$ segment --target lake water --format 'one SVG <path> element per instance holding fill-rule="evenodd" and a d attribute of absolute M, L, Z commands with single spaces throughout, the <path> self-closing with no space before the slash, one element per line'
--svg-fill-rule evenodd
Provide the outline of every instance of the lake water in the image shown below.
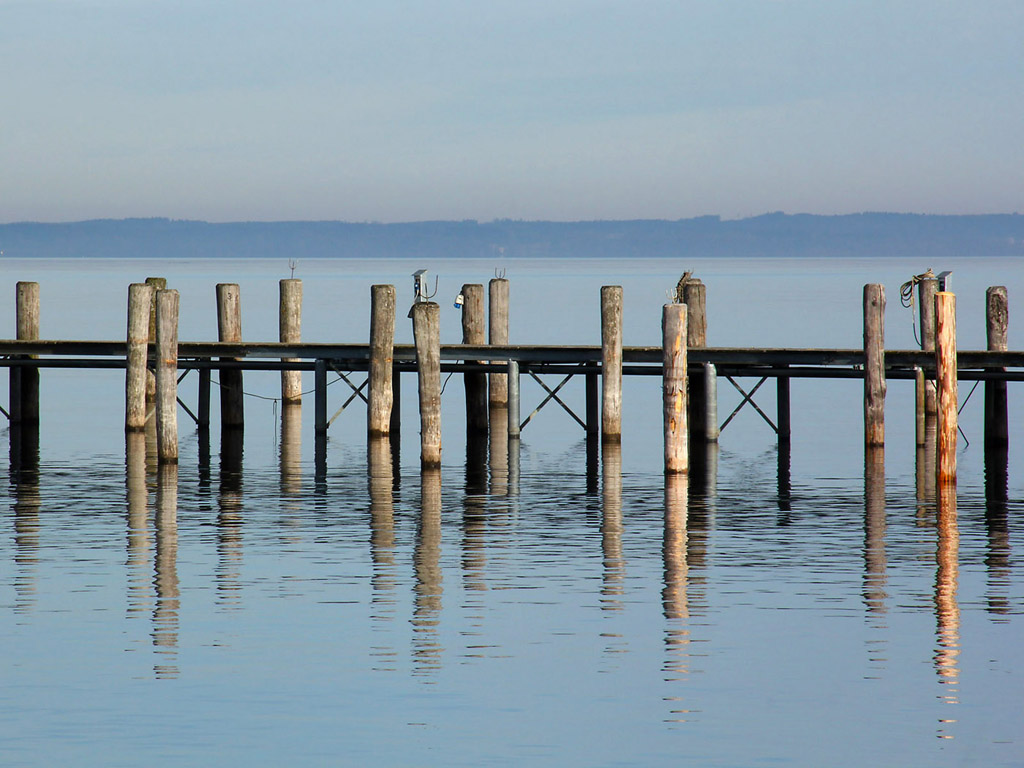
<path fill-rule="evenodd" d="M 626 377 L 623 444 L 589 467 L 582 430 L 552 404 L 524 430 L 518 454 L 497 434 L 485 445 L 466 445 L 461 380 L 452 376 L 443 395 L 443 467 L 439 473 L 420 473 L 414 376 L 404 377 L 401 442 L 366 444 L 364 408 L 355 401 L 330 429 L 327 473 L 314 470 L 311 397 L 298 417 L 277 407 L 278 374 L 247 373 L 245 449 L 223 444 L 215 427 L 208 454 L 180 412 L 181 464 L 158 472 L 144 438 L 125 444 L 121 372 L 43 370 L 39 470 L 11 473 L 0 541 L 0 655 L 0 765 L 533 765 L 862 766 L 1023 765 L 1024 623 L 1022 424 L 1024 408 L 1013 384 L 1008 480 L 985 470 L 979 390 L 963 407 L 957 506 L 939 513 L 914 446 L 912 383 L 889 382 L 885 467 L 864 460 L 860 381 L 794 380 L 792 454 L 780 456 L 771 429 L 749 408 L 742 410 L 686 481 L 666 482 L 661 470 L 660 381 Z M 965 258 L 957 262 L 667 259 L 629 261 L 305 261 L 296 269 L 305 286 L 304 340 L 362 342 L 368 335 L 369 285 L 389 281 L 400 289 L 398 342 L 412 341 L 405 310 L 415 268 L 439 275 L 443 342 L 460 341 L 460 316 L 450 303 L 464 282 L 485 282 L 503 267 L 512 283 L 512 343 L 599 343 L 599 287 L 624 285 L 626 345 L 660 343 L 660 305 L 685 268 L 708 284 L 708 344 L 722 346 L 860 347 L 862 284 L 882 281 L 888 290 L 887 347 L 913 348 L 912 313 L 899 305 L 899 285 L 928 267 L 954 270 L 960 348 L 984 348 L 984 288 L 1003 283 L 1011 296 L 1011 348 L 1015 348 L 1013 297 L 1024 295 L 1024 265 L 1010 260 Z M 14 281 L 41 282 L 43 338 L 124 338 L 126 285 L 158 273 L 181 291 L 183 341 L 216 338 L 214 284 L 241 283 L 245 339 L 276 340 L 277 279 L 290 276 L 287 261 L 140 261 L 5 261 L 0 311 L 12 336 Z M 722 379 L 719 409 L 724 418 L 741 397 Z M 524 416 L 544 392 L 524 377 Z M 583 382 L 574 379 L 562 392 L 582 412 Z M 331 413 L 347 398 L 345 383 L 331 384 Z M 182 400 L 195 403 L 195 373 L 181 383 Z M 772 382 L 755 397 L 774 416 Z"/>

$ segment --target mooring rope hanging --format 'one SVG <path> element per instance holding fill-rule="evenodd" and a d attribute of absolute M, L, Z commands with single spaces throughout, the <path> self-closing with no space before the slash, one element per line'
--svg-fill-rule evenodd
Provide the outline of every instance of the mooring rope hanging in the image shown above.
<path fill-rule="evenodd" d="M 923 343 L 918 334 L 916 314 L 915 289 L 918 283 L 926 279 L 936 279 L 933 272 L 930 267 L 926 272 L 918 275 L 914 275 L 910 280 L 901 285 L 900 290 L 900 299 L 903 306 L 912 310 L 912 327 L 915 341 L 923 350 Z"/>

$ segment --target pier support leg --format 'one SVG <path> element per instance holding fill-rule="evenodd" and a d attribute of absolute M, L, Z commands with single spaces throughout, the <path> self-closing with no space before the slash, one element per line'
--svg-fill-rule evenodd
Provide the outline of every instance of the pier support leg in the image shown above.
<path fill-rule="evenodd" d="M 715 365 L 710 363 L 704 363 L 703 368 L 704 395 L 706 403 L 704 411 L 705 424 L 704 433 L 704 439 L 708 442 L 718 443 L 719 433 L 717 402 L 717 370 Z"/>
<path fill-rule="evenodd" d="M 279 339 L 282 343 L 297 344 L 301 342 L 301 327 L 303 288 L 302 279 L 289 278 L 280 280 L 279 287 Z M 302 391 L 302 371 L 281 371 L 281 392 L 282 400 L 285 405 L 301 403 Z M 287 362 L 296 362 L 295 358 L 287 358 Z"/>
<path fill-rule="evenodd" d="M 391 383 L 392 393 L 392 403 L 389 421 L 390 429 L 390 435 L 396 444 L 393 448 L 393 454 L 397 456 L 397 439 L 400 434 L 401 424 L 401 370 L 399 366 L 393 363 L 392 368 L 392 379 Z"/>
<path fill-rule="evenodd" d="M 886 391 L 886 385 L 884 361 L 884 316 L 886 304 L 884 286 L 880 284 L 866 284 L 863 290 L 863 339 L 865 359 L 864 376 L 864 438 L 866 447 L 877 447 L 884 446 L 885 438 L 885 425 L 884 410 Z"/>
<path fill-rule="evenodd" d="M 210 425 L 211 379 L 211 371 L 208 367 L 198 370 L 197 416 L 197 426 L 200 434 L 208 433 Z"/>
<path fill-rule="evenodd" d="M 218 339 L 222 342 L 240 343 L 242 339 L 241 326 L 240 292 L 238 284 L 218 284 L 216 288 L 218 328 Z M 240 429 L 244 427 L 243 379 L 241 370 L 223 369 L 219 371 L 221 407 L 221 423 L 223 429 Z"/>
<path fill-rule="evenodd" d="M 156 291 L 167 289 L 167 279 L 163 277 L 147 277 L 144 282 L 153 288 L 153 300 L 151 304 L 148 337 L 151 344 L 155 343 L 156 311 L 155 299 Z M 149 369 L 147 374 L 146 393 L 147 405 L 152 405 L 155 401 L 156 394 L 155 373 L 155 369 Z"/>
<path fill-rule="evenodd" d="M 779 444 L 789 443 L 791 439 L 791 403 L 790 388 L 791 380 L 789 376 L 780 376 L 776 378 L 777 422 L 777 436 Z"/>
<path fill-rule="evenodd" d="M 10 368 L 10 419 L 12 424 L 32 426 L 39 424 L 39 368 L 25 366 Z M 16 284 L 16 339 L 21 340 L 39 340 L 40 304 L 40 288 L 37 282 L 23 282 Z"/>
<path fill-rule="evenodd" d="M 327 361 L 318 358 L 315 362 L 314 377 L 314 429 L 317 436 L 326 436 L 328 426 L 327 421 Z"/>
<path fill-rule="evenodd" d="M 1006 381 L 989 380 L 985 384 L 985 448 L 1008 445 L 1007 390 Z M 1008 294 L 1005 286 L 989 287 L 986 293 L 986 313 L 987 347 L 988 351 L 1006 351 L 1008 347 Z"/>
<path fill-rule="evenodd" d="M 390 433 L 395 396 L 393 383 L 396 292 L 394 285 L 380 284 L 371 286 L 370 356 L 368 374 L 368 433 L 372 436 L 386 435 Z"/>
<path fill-rule="evenodd" d="M 666 474 L 686 473 L 689 469 L 689 440 L 687 420 L 687 308 L 685 304 L 664 304 L 662 323 L 663 347 L 663 415 L 664 437 L 664 469 Z"/>
<path fill-rule="evenodd" d="M 509 281 L 504 278 L 496 278 L 489 281 L 488 332 L 490 345 L 507 345 L 509 341 L 509 312 L 510 298 Z M 489 377 L 489 402 L 492 407 L 505 407 L 508 401 L 507 380 L 505 373 L 491 373 Z"/>
<path fill-rule="evenodd" d="M 484 289 L 482 284 L 464 284 L 461 291 L 464 301 L 462 309 L 462 328 L 463 332 L 462 343 L 472 345 L 483 345 L 487 343 Z M 466 417 L 467 433 L 479 435 L 486 434 L 488 427 L 489 409 L 486 373 L 468 372 L 463 375 L 466 400 Z"/>
<path fill-rule="evenodd" d="M 619 442 L 621 438 L 622 417 L 622 341 L 623 292 L 621 286 L 602 286 L 601 291 L 602 382 L 602 442 Z"/>
<path fill-rule="evenodd" d="M 179 313 L 179 293 L 175 290 L 158 290 L 156 294 L 156 368 L 155 372 L 156 388 L 156 422 L 158 462 L 164 464 L 176 464 L 178 459 L 177 398 L 178 319 Z"/>
<path fill-rule="evenodd" d="M 915 444 L 919 448 L 926 444 L 926 415 L 925 400 L 926 382 L 923 369 L 919 367 L 914 367 L 915 379 Z"/>
<path fill-rule="evenodd" d="M 145 430 L 147 411 L 146 397 L 148 366 L 148 354 L 150 318 L 152 310 L 154 289 L 151 285 L 136 283 L 129 286 L 128 297 L 125 403 L 125 430 L 129 432 L 141 432 Z"/>
<path fill-rule="evenodd" d="M 440 468 L 441 462 L 441 407 L 439 305 L 433 302 L 420 302 L 413 305 L 413 328 L 417 359 L 421 432 L 421 468 L 426 469 Z"/>
<path fill-rule="evenodd" d="M 936 329 L 937 407 L 937 490 L 940 495 L 949 488 L 955 488 L 957 479 L 957 459 L 956 455 L 958 415 L 957 362 L 955 296 L 952 292 L 938 292 L 935 299 Z"/>
<path fill-rule="evenodd" d="M 520 437 L 520 382 L 518 361 L 510 359 L 508 363 L 508 405 L 507 409 L 508 423 L 508 435 L 509 441 L 518 441 Z"/>

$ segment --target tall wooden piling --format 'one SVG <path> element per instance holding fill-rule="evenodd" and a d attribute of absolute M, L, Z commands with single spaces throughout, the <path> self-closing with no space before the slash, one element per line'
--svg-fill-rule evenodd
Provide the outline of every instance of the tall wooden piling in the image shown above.
<path fill-rule="evenodd" d="M 12 366 L 10 370 L 10 419 L 12 424 L 33 426 L 39 423 L 39 368 Z M 40 324 L 40 288 L 37 282 L 20 281 L 16 286 L 16 339 L 21 340 L 38 340 Z"/>
<path fill-rule="evenodd" d="M 672 303 L 664 305 L 662 321 L 663 376 L 664 469 L 666 474 L 686 473 L 689 469 L 689 447 L 687 394 L 687 308 L 685 304 Z"/>
<path fill-rule="evenodd" d="M 681 287 L 682 298 L 687 307 L 687 344 L 690 349 L 706 347 L 707 330 L 706 315 L 706 286 L 698 279 L 690 277 L 683 280 Z M 698 368 L 690 372 L 688 383 L 688 418 L 691 437 L 696 440 L 716 439 L 707 434 L 707 421 L 708 397 L 705 372 Z"/>
<path fill-rule="evenodd" d="M 884 361 L 884 319 L 886 303 L 884 285 L 878 284 L 866 284 L 863 290 L 863 340 L 865 360 L 864 371 L 864 435 L 865 447 L 885 446 L 885 416 L 884 411 L 886 392 L 886 383 Z"/>
<path fill-rule="evenodd" d="M 177 397 L 177 376 L 179 293 L 175 290 L 158 290 L 156 294 L 156 328 L 156 420 L 158 459 L 160 463 L 178 463 Z"/>
<path fill-rule="evenodd" d="M 958 423 L 957 361 L 955 295 L 951 292 L 937 292 L 935 301 L 936 335 L 935 344 L 937 377 L 937 485 L 941 494 L 943 487 L 955 486 L 957 477 L 957 459 L 956 455 Z"/>
<path fill-rule="evenodd" d="M 126 384 L 125 429 L 129 432 L 144 432 L 147 418 L 147 405 L 146 401 L 150 318 L 154 307 L 154 287 L 140 282 L 129 285 L 128 302 L 126 364 Z"/>
<path fill-rule="evenodd" d="M 934 352 L 936 335 L 935 296 L 938 289 L 938 279 L 930 269 L 921 277 L 918 283 L 918 291 L 920 312 L 919 327 L 922 349 L 927 352 Z M 936 393 L 934 381 L 926 380 L 924 403 L 926 413 L 934 415 L 936 411 Z"/>
<path fill-rule="evenodd" d="M 240 290 L 237 284 L 223 284 L 216 285 L 218 332 L 218 338 L 220 342 L 242 343 L 240 298 Z M 224 369 L 219 371 L 221 407 L 221 422 L 222 428 L 240 429 L 244 426 L 243 379 L 241 370 Z"/>
<path fill-rule="evenodd" d="M 504 278 L 495 278 L 490 280 L 489 285 L 488 320 L 488 336 L 490 345 L 507 345 L 509 341 L 509 312 L 510 298 L 509 281 Z M 490 373 L 489 378 L 489 405 L 503 407 L 507 405 L 508 398 L 506 373 Z"/>
<path fill-rule="evenodd" d="M 145 284 L 151 286 L 153 290 L 153 300 L 150 306 L 150 315 L 148 335 L 150 343 L 155 343 L 155 333 L 156 313 L 155 296 L 157 291 L 166 289 L 168 280 L 164 277 L 160 277 L 152 276 L 145 279 Z M 156 391 L 155 374 L 153 369 L 149 369 L 147 373 L 146 394 L 148 404 L 154 402 Z"/>
<path fill-rule="evenodd" d="M 394 373 L 393 361 L 396 297 L 395 286 L 387 284 L 371 285 L 370 357 L 368 372 L 368 434 L 377 436 L 390 434 L 392 422 L 392 411 L 395 406 Z"/>
<path fill-rule="evenodd" d="M 279 340 L 283 343 L 297 344 L 301 342 L 301 327 L 303 288 L 302 279 L 289 278 L 280 280 L 279 287 Z M 281 371 L 281 393 L 283 404 L 301 404 L 302 392 L 302 371 Z M 297 362 L 296 358 L 287 358 L 286 362 Z"/>
<path fill-rule="evenodd" d="M 421 465 L 423 469 L 439 468 L 441 463 L 441 413 L 440 350 L 440 315 L 438 303 L 432 302 L 419 302 L 413 305 L 413 328 L 417 360 L 421 430 Z"/>
<path fill-rule="evenodd" d="M 464 284 L 461 291 L 463 297 L 462 316 L 463 344 L 484 345 L 487 341 L 484 289 L 482 284 Z M 488 428 L 489 407 L 486 374 L 467 371 L 464 375 L 464 382 L 466 401 L 466 420 L 468 432 L 481 434 L 486 432 Z"/>
<path fill-rule="evenodd" d="M 621 438 L 622 385 L 623 293 L 621 286 L 602 286 L 601 291 L 602 382 L 602 442 L 619 442 Z"/>
<path fill-rule="evenodd" d="M 989 380 L 985 384 L 985 447 L 1002 446 L 1008 444 L 1007 387 L 1006 381 Z M 986 313 L 987 347 L 989 351 L 1005 352 L 1008 348 L 1008 294 L 1005 286 L 988 287 L 986 294 Z"/>
<path fill-rule="evenodd" d="M 914 367 L 915 379 L 915 443 L 918 448 L 926 444 L 926 415 L 925 402 L 926 382 L 924 372 L 921 367 Z"/>

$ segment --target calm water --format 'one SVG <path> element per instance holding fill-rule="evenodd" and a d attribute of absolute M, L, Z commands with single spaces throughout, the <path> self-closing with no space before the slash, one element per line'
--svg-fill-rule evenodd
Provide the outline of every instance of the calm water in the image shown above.
<path fill-rule="evenodd" d="M 39 470 L 11 473 L 0 541 L 0 652 L 5 660 L 0 697 L 0 763 L 7 765 L 709 765 L 1024 765 L 1021 548 L 1024 476 L 1019 470 L 1024 410 L 1012 385 L 1009 479 L 984 473 L 980 390 L 964 406 L 957 509 L 937 511 L 922 457 L 913 450 L 912 385 L 890 381 L 885 469 L 862 455 L 860 382 L 793 381 L 793 452 L 780 457 L 770 429 L 748 407 L 684 482 L 666 484 L 662 474 L 659 382 L 626 379 L 623 446 L 589 461 L 580 428 L 551 406 L 524 430 L 521 450 L 510 455 L 500 433 L 483 445 L 465 445 L 461 382 L 453 376 L 444 393 L 444 467 L 436 475 L 419 473 L 414 378 L 405 378 L 402 440 L 366 445 L 364 409 L 354 402 L 331 428 L 327 473 L 316 472 L 312 452 L 312 400 L 298 413 L 283 413 L 272 400 L 249 397 L 244 446 L 200 443 L 181 412 L 181 466 L 158 472 L 144 438 L 126 444 L 121 427 L 123 373 L 43 371 Z M 708 285 L 709 342 L 717 346 L 860 346 L 860 292 L 865 281 L 887 284 L 887 345 L 912 347 L 911 315 L 898 302 L 898 285 L 925 268 L 955 269 L 961 348 L 984 346 L 984 287 L 1005 283 L 1012 297 L 1024 295 L 1024 266 L 1004 260 L 968 259 L 956 263 L 668 260 L 511 262 L 513 343 L 598 343 L 599 285 L 624 285 L 626 344 L 658 343 L 661 304 L 683 270 L 693 268 Z M 182 292 L 182 339 L 215 338 L 214 283 L 228 280 L 242 285 L 244 335 L 253 340 L 276 338 L 276 280 L 289 274 L 282 262 L 6 262 L 0 317 L 13 318 L 13 282 L 33 278 L 42 284 L 44 337 L 121 338 L 127 283 L 159 272 Z M 295 275 L 305 280 L 304 338 L 311 341 L 360 341 L 368 336 L 369 284 L 393 281 L 405 301 L 414 268 L 438 272 L 444 341 L 458 341 L 460 318 L 450 303 L 462 282 L 487 282 L 495 264 L 379 261 L 301 262 Z M 272 399 L 278 378 L 246 373 L 246 391 Z M 741 399 L 723 379 L 719 407 L 723 418 Z M 542 390 L 524 380 L 524 414 L 541 400 Z M 565 388 L 567 402 L 582 410 L 582 382 Z M 332 412 L 346 399 L 344 382 L 331 385 Z M 768 383 L 757 401 L 774 416 L 774 393 Z M 195 402 L 195 380 L 184 379 L 181 398 Z M 399 342 L 412 339 L 408 321 L 399 320 Z"/>

